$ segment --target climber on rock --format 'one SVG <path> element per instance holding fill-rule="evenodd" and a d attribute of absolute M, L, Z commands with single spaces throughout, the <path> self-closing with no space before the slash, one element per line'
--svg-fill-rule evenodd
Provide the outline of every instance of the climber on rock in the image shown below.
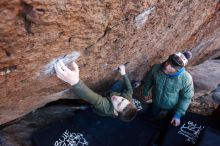
<path fill-rule="evenodd" d="M 120 64 L 119 69 L 119 73 L 122 75 L 125 86 L 123 86 L 123 82 L 119 80 L 117 80 L 111 88 L 110 91 L 109 97 L 103 97 L 100 95 L 94 92 L 89 88 L 80 80 L 79 75 L 79 70 L 78 65 L 74 62 L 72 63 L 73 67 L 73 70 L 71 70 L 60 60 L 59 60 L 54 67 L 56 71 L 57 77 L 64 81 L 68 83 L 72 86 L 72 90 L 77 96 L 91 104 L 97 114 L 105 116 L 118 117 L 120 120 L 125 121 L 131 121 L 136 115 L 137 111 L 136 107 L 132 104 L 132 96 L 133 92 L 132 87 L 127 75 L 126 76 L 125 66 Z"/>
<path fill-rule="evenodd" d="M 181 118 L 185 113 L 188 108 L 192 98 L 194 96 L 194 92 L 193 81 L 191 76 L 184 68 L 187 64 L 189 60 L 192 56 L 191 52 L 187 51 L 183 53 L 178 52 L 169 56 L 169 57 L 164 63 L 160 64 L 155 64 L 150 70 L 147 74 L 145 78 L 144 93 L 144 98 L 148 100 L 148 92 L 152 87 L 152 101 L 147 112 L 150 117 L 159 117 L 161 113 L 167 113 L 164 115 L 171 115 L 169 122 L 175 126 L 179 126 L 180 124 Z"/>

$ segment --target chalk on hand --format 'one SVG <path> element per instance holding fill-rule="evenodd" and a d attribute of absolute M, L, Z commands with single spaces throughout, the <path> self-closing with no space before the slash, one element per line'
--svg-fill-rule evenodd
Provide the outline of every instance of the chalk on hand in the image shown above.
<path fill-rule="evenodd" d="M 119 69 L 119 67 L 117 67 L 112 70 L 114 71 L 118 71 Z M 126 64 L 123 64 L 126 68 L 129 63 L 129 62 L 124 63 Z"/>
<path fill-rule="evenodd" d="M 62 55 L 54 59 L 50 62 L 43 68 L 42 73 L 45 75 L 52 75 L 56 73 L 55 70 L 55 68 L 54 67 L 59 60 L 62 60 L 65 65 L 68 66 L 80 56 L 80 53 L 75 51 L 74 51 L 71 53 L 66 55 Z"/>

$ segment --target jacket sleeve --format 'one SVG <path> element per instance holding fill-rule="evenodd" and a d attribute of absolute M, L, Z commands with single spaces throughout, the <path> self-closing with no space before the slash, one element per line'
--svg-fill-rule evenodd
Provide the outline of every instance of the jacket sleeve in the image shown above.
<path fill-rule="evenodd" d="M 153 71 L 154 65 L 150 70 L 150 72 L 149 70 L 145 78 L 144 92 L 144 96 L 148 96 L 148 93 L 151 88 L 153 85 Z"/>
<path fill-rule="evenodd" d="M 133 89 L 131 85 L 130 81 L 126 73 L 124 76 L 123 74 L 123 78 L 125 85 L 125 87 L 126 91 L 124 93 L 130 96 L 127 96 L 132 98 L 133 90 Z M 130 100 L 132 99 L 127 99 Z"/>
<path fill-rule="evenodd" d="M 94 92 L 89 88 L 80 80 L 76 85 L 72 86 L 72 89 L 71 89 L 77 96 L 86 101 L 94 106 L 94 108 L 103 113 L 108 113 L 110 109 L 110 104 L 108 100 L 106 99 L 108 98 L 103 97 L 98 94 Z"/>
<path fill-rule="evenodd" d="M 175 113 L 181 116 L 185 115 L 186 110 L 188 109 L 189 105 L 191 102 L 191 100 L 194 95 L 194 89 L 193 84 L 192 77 L 190 76 L 184 85 L 185 85 L 181 91 L 180 89 L 179 99 L 175 109 Z"/>

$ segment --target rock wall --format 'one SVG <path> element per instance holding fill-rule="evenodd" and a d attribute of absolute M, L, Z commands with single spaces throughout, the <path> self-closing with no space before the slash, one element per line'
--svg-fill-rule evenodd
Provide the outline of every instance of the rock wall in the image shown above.
<path fill-rule="evenodd" d="M 127 68 L 130 79 L 141 79 L 152 64 L 164 61 L 169 54 L 176 51 L 191 50 L 194 56 L 191 65 L 196 64 L 213 56 L 217 57 L 220 51 L 219 47 L 220 27 L 220 5 L 218 0 L 180 0 L 176 1 L 166 0 L 123 0 L 119 1 L 113 0 L 95 0 L 91 1 L 83 0 L 10 0 L 0 0 L 0 7 L 0 84 L 0 125 L 20 117 L 44 105 L 49 102 L 63 98 L 73 98 L 74 96 L 68 91 L 68 85 L 57 79 L 53 71 L 53 65 L 57 58 L 63 59 L 67 65 L 72 61 L 76 59 L 80 67 L 80 77 L 84 81 L 91 87 L 96 90 L 109 85 L 112 81 L 115 75 L 114 68 L 123 63 L 130 62 Z"/>
<path fill-rule="evenodd" d="M 220 60 L 208 60 L 196 66 L 191 67 L 189 70 L 189 71 L 192 76 L 193 77 L 195 90 L 195 94 L 194 98 L 200 97 L 201 96 L 207 93 L 209 93 L 216 89 L 218 84 L 220 84 L 220 77 L 219 79 L 220 73 Z"/>

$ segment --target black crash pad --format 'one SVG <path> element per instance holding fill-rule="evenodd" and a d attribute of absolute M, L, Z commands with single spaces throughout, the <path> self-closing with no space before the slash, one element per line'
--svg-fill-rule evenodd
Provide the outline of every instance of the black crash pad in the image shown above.
<path fill-rule="evenodd" d="M 203 132 L 209 124 L 209 118 L 206 116 L 196 114 L 192 113 L 185 113 L 187 114 L 183 117 L 182 118 L 181 125 L 177 127 L 175 127 L 171 125 L 168 128 L 165 137 L 163 141 L 162 146 L 197 146 L 203 134 Z"/>
<path fill-rule="evenodd" d="M 64 144 L 71 146 L 88 146 L 86 145 L 95 146 L 120 146 L 124 145 L 129 146 L 151 146 L 154 142 L 159 133 L 159 129 L 153 125 L 142 119 L 141 116 L 137 116 L 133 121 L 129 122 L 123 122 L 115 118 L 109 117 L 103 117 L 96 114 L 90 109 L 79 111 L 73 117 L 51 124 L 50 126 L 43 129 L 39 130 L 32 135 L 32 142 L 34 146 L 64 146 Z"/>
<path fill-rule="evenodd" d="M 201 137 L 201 139 L 198 145 L 199 146 L 220 146 L 220 131 L 218 131 L 212 128 L 208 127 L 204 130 L 204 131 Z"/>

